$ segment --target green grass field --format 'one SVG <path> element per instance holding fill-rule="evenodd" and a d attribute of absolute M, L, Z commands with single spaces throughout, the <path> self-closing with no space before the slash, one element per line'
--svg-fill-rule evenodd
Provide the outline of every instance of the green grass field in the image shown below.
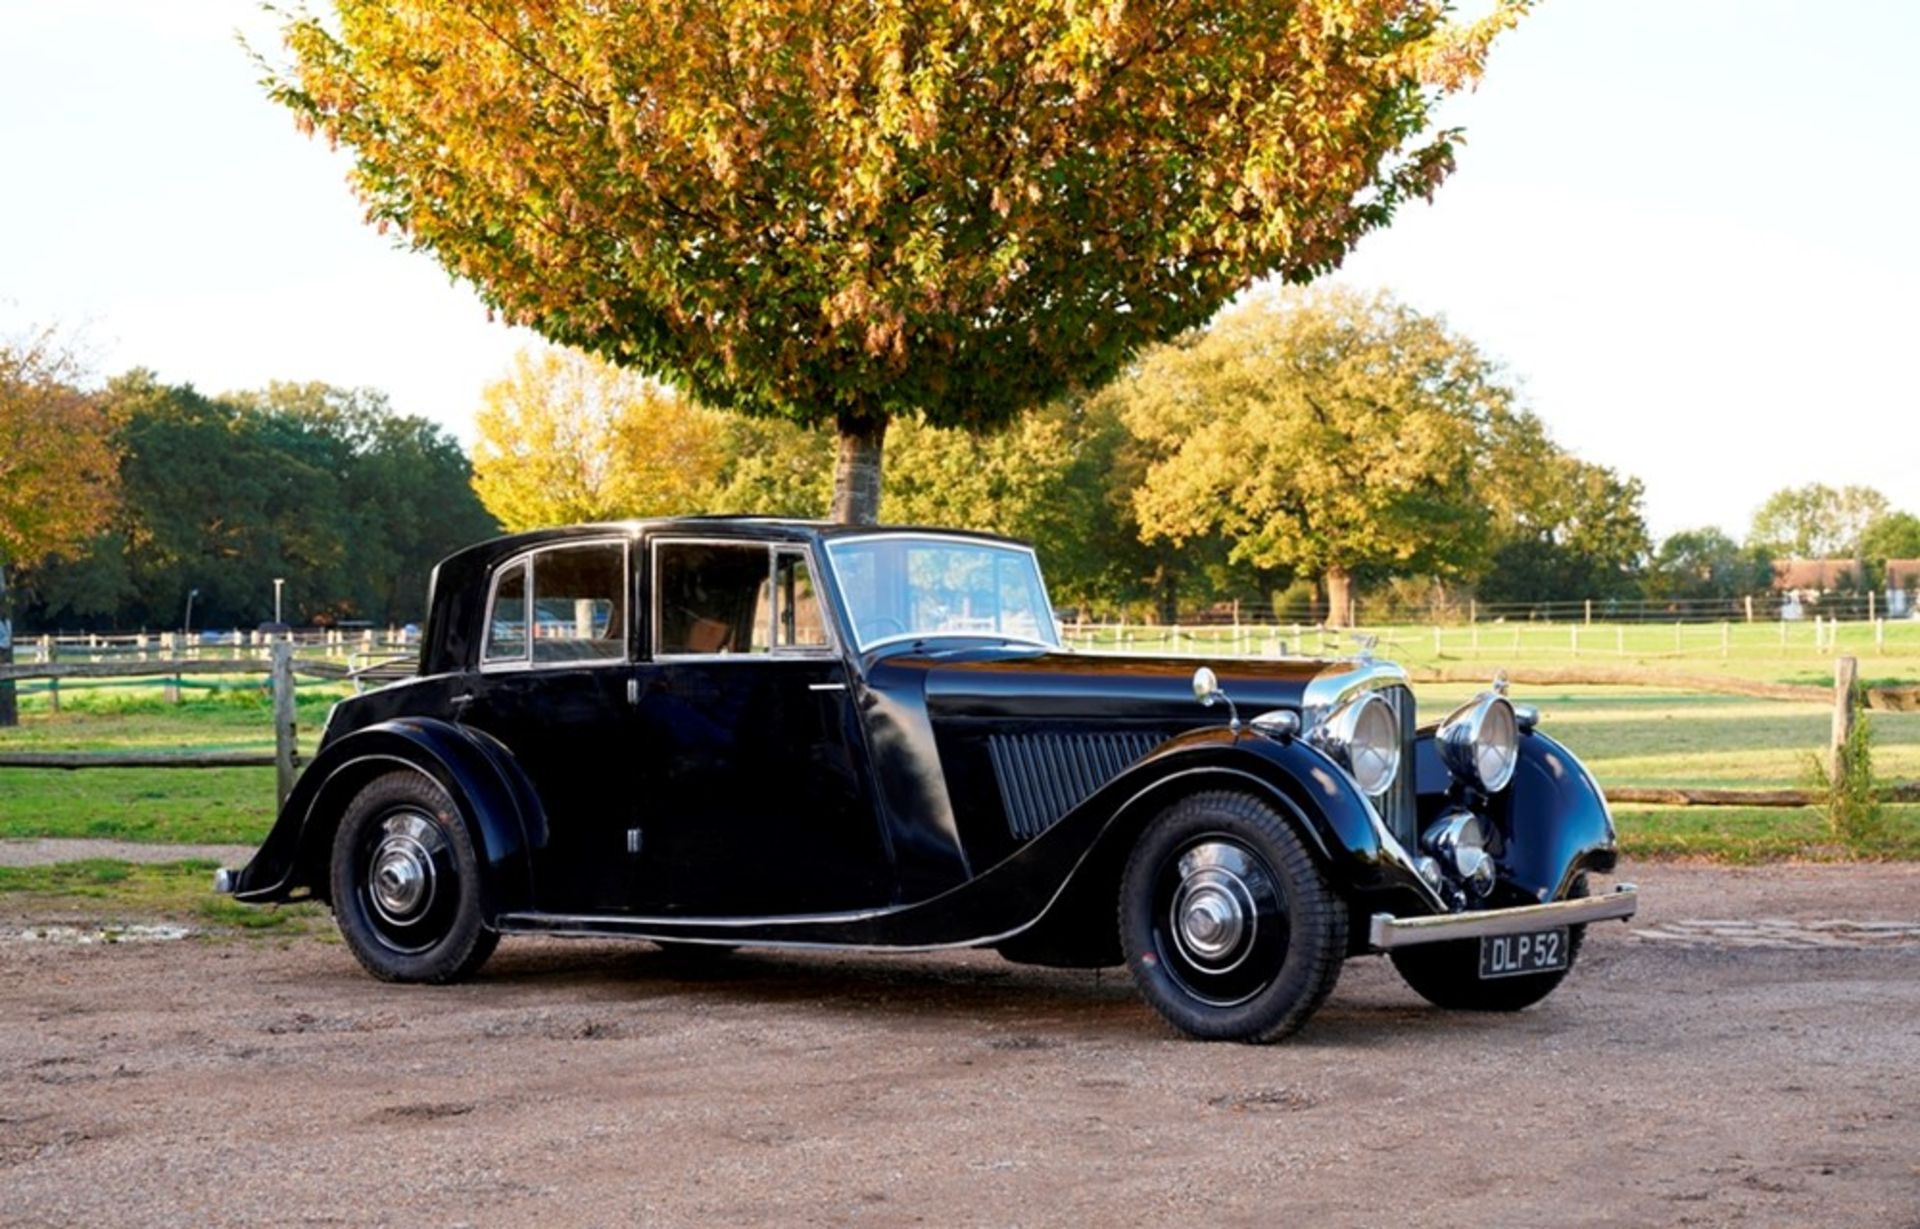
<path fill-rule="evenodd" d="M 1727 697 L 1643 687 L 1515 687 L 1515 698 L 1540 706 L 1545 730 L 1574 748 L 1605 785 L 1756 788 L 1805 786 L 1828 733 L 1831 709 L 1824 704 Z M 161 843 L 253 843 L 262 839 L 273 818 L 271 769 L 199 770 L 98 769 L 73 772 L 0 768 L 0 837 L 97 837 Z M 23 697 L 21 727 L 0 732 L 0 750 L 266 750 L 271 748 L 270 705 L 259 691 L 190 692 L 182 705 L 164 704 L 157 688 L 74 692 L 54 715 L 41 694 Z M 1632 856 L 1695 856 L 1734 861 L 1865 856 L 1920 858 L 1920 806 L 1885 807 L 1883 837 L 1861 849 L 1843 850 L 1830 838 L 1822 814 L 1812 809 L 1619 807 L 1615 811 L 1626 849 Z M 1873 713 L 1874 759 L 1880 780 L 1920 780 L 1920 714 Z M 76 881 L 38 870 L 0 875 L 0 891 L 53 899 L 74 895 Z M 331 703 L 347 692 L 332 686 L 301 689 L 298 723 L 309 753 Z M 1422 719 L 1437 718 L 1476 690 L 1469 684 L 1419 686 Z M 159 871 L 129 869 L 130 885 L 152 884 Z M 1811 659 L 1787 663 L 1803 676 L 1818 667 Z M 1758 662 L 1742 663 L 1765 678 Z M 1565 656 L 1540 663 L 1566 666 Z"/>
<path fill-rule="evenodd" d="M 1862 680 L 1873 685 L 1920 685 L 1920 620 L 1885 621 L 1879 629 L 1864 623 L 1838 625 L 1830 640 L 1818 640 L 1813 622 L 1704 624 L 1609 623 L 1503 623 L 1367 626 L 1356 631 L 1379 637 L 1376 654 L 1411 668 L 1474 669 L 1586 666 L 1831 686 L 1835 657 L 1856 656 Z M 1232 627 L 1169 630 L 1155 627 L 1097 628 L 1077 635 L 1070 625 L 1067 638 L 1077 646 L 1098 651 L 1173 652 L 1184 655 L 1239 651 L 1258 654 L 1270 650 L 1277 639 L 1293 652 L 1338 655 L 1353 652 L 1352 633 L 1323 633 L 1314 628 L 1244 629 L 1237 635 Z"/>

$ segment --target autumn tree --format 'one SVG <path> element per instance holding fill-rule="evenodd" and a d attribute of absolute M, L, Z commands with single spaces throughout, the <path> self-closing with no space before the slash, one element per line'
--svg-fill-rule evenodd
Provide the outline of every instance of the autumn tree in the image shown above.
<path fill-rule="evenodd" d="M 1488 17 L 1456 24 L 1442 0 L 1171 0 L 1142 6 L 1055 0 L 808 0 L 619 5 L 505 0 L 337 0 L 337 20 L 299 14 L 282 31 L 292 59 L 266 80 L 271 96 L 355 159 L 351 179 L 372 221 L 432 255 L 507 320 L 670 382 L 705 405 L 833 428 L 839 440 L 832 511 L 837 520 L 872 521 L 880 510 L 880 453 L 890 422 L 914 414 L 934 428 L 985 428 L 1112 374 L 1141 346 L 1197 326 L 1257 278 L 1305 281 L 1336 266 L 1359 237 L 1386 224 L 1405 201 L 1430 195 L 1451 170 L 1456 133 L 1432 124 L 1439 98 L 1476 80 L 1492 40 L 1530 1 L 1498 0 Z"/>
<path fill-rule="evenodd" d="M 7 582 L 9 568 L 33 563 L 55 551 L 78 551 L 105 522 L 113 506 L 116 466 L 107 423 L 95 398 L 81 389 L 82 367 L 70 345 L 49 328 L 14 339 L 0 339 L 0 665 L 12 664 L 12 604 Z M 14 683 L 0 680 L 0 727 L 18 722 Z"/>
<path fill-rule="evenodd" d="M 473 486 L 487 508 L 509 531 L 576 522 L 706 511 L 724 454 L 725 425 L 715 413 L 693 405 L 655 381 L 588 355 L 553 347 L 516 354 L 510 373 L 485 387 L 476 419 Z"/>
<path fill-rule="evenodd" d="M 1323 580 L 1333 624 L 1345 622 L 1356 572 L 1459 576 L 1482 564 L 1493 537 L 1481 475 L 1498 423 L 1512 415 L 1512 395 L 1489 360 L 1438 322 L 1386 298 L 1337 289 L 1264 295 L 1222 315 L 1209 330 L 1147 354 L 1136 371 L 1110 388 L 1134 434 L 1159 452 L 1135 498 L 1142 534 L 1180 544 L 1219 534 L 1230 546 L 1234 560 L 1260 567 L 1286 567 Z"/>

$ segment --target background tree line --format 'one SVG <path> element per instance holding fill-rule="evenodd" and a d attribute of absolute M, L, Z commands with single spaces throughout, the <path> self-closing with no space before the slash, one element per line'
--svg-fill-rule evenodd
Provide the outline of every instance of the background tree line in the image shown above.
<path fill-rule="evenodd" d="M 1332 288 L 1260 291 L 1202 328 L 1142 353 L 1105 387 L 1062 395 L 990 433 L 895 423 L 881 520 L 1000 531 L 1041 545 L 1055 602 L 1067 612 L 1173 621 L 1236 602 L 1245 618 L 1341 619 L 1356 592 L 1373 619 L 1470 596 L 1495 605 L 1590 599 L 1728 600 L 1769 587 L 1774 557 L 1861 558 L 1863 583 L 1879 585 L 1885 559 L 1920 557 L 1920 521 L 1869 489 L 1810 486 L 1778 492 L 1759 511 L 1744 545 L 1715 528 L 1679 532 L 1653 547 L 1642 514 L 1642 484 L 1559 448 L 1498 366 L 1443 323 L 1385 297 Z M 419 619 L 431 566 L 448 552 L 497 532 L 570 522 L 709 512 L 817 517 L 829 510 L 838 444 L 831 429 L 713 410 L 627 368 L 559 347 L 525 352 L 483 395 L 472 462 L 444 428 L 394 411 L 379 392 L 295 383 L 212 397 L 135 370 L 89 392 L 73 359 L 48 335 L 0 347 L 0 562 L 13 564 L 23 621 L 32 628 L 178 628 L 194 590 L 197 626 L 250 626 L 271 616 L 274 577 L 284 577 L 290 622 Z"/>
<path fill-rule="evenodd" d="M 402 622 L 422 616 L 430 568 L 452 550 L 499 529 L 472 489 L 469 460 L 456 439 L 427 419 L 396 413 L 379 391 L 294 383 L 214 397 L 136 369 L 87 391 L 76 363 L 65 357 L 51 368 L 37 397 L 15 372 L 0 366 L 0 431 L 43 440 L 37 467 L 16 466 L 5 476 L 7 553 L 15 569 L 14 609 L 23 626 L 34 628 L 179 628 L 193 592 L 195 626 L 250 627 L 273 616 L 274 578 L 285 578 L 284 609 L 288 622 Z M 21 346 L 0 346 L 0 359 L 16 356 Z"/>
<path fill-rule="evenodd" d="M 1339 622 L 1355 586 L 1476 584 L 1506 601 L 1636 591 L 1649 548 L 1638 481 L 1575 458 L 1556 446 L 1498 366 L 1440 321 L 1386 298 L 1340 289 L 1264 291 L 1170 344 L 1147 350 L 1103 388 L 1058 397 L 995 432 L 975 433 L 906 420 L 892 427 L 880 520 L 988 529 L 1041 543 L 1056 604 L 1107 613 L 1126 608 L 1167 622 L 1196 607 L 1239 599 L 1251 617 L 1311 600 Z M 624 516 L 719 511 L 820 517 L 830 501 L 835 441 L 828 431 L 712 411 L 639 374 L 566 350 L 527 352 L 487 391 L 476 422 L 475 489 L 507 528 Z"/>

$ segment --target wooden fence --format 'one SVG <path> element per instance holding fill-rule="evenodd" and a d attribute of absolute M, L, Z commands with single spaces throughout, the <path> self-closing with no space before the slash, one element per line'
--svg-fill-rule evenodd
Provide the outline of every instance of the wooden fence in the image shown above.
<path fill-rule="evenodd" d="M 273 641 L 262 656 L 28 663 L 0 667 L 0 681 L 46 679 L 56 688 L 61 678 L 155 678 L 177 681 L 190 674 L 268 674 L 273 693 L 274 752 L 145 753 L 0 752 L 0 768 L 86 769 L 91 767 L 184 769 L 275 766 L 277 803 L 284 801 L 299 770 L 294 683 L 297 673 L 337 681 L 368 674 L 383 677 L 380 666 L 359 670 L 331 661 L 297 660 L 291 637 Z M 1832 701 L 1834 713 L 1827 759 L 1834 781 L 1845 770 L 1840 751 L 1852 730 L 1856 711 L 1862 707 L 1920 712 L 1920 688 L 1860 688 L 1855 657 L 1836 659 L 1834 688 L 1761 682 L 1716 676 L 1684 676 L 1615 670 L 1521 669 L 1506 672 L 1511 682 L 1541 685 L 1637 685 L 1798 701 Z M 1611 787 L 1603 791 L 1610 802 L 1670 805 L 1789 807 L 1816 805 L 1825 800 L 1818 791 L 1799 789 L 1765 790 Z M 1459 670 L 1411 670 L 1414 681 L 1484 683 L 1485 673 Z M 1880 793 L 1885 801 L 1920 801 L 1920 781 L 1886 785 Z"/>
<path fill-rule="evenodd" d="M 177 683 L 187 675 L 267 674 L 272 693 L 275 748 L 272 753 L 222 752 L 192 753 L 143 752 L 84 753 L 52 752 L 0 752 L 0 767 L 72 770 L 96 768 L 156 768 L 173 769 L 271 766 L 276 769 L 276 804 L 285 801 L 299 770 L 295 693 L 296 674 L 335 680 L 347 679 L 353 674 L 346 666 L 328 662 L 296 661 L 294 642 L 282 638 L 265 647 L 265 656 L 213 658 L 26 663 L 0 667 L 0 681 L 49 680 L 53 706 L 57 707 L 57 682 L 63 678 L 154 678 Z"/>

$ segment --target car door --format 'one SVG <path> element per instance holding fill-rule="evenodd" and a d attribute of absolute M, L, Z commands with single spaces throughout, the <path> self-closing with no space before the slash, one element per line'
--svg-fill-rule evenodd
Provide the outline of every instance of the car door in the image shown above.
<path fill-rule="evenodd" d="M 645 790 L 628 758 L 633 688 L 633 608 L 628 543 L 622 538 L 545 546 L 501 565 L 493 573 L 479 663 L 461 711 L 462 724 L 491 736 L 507 749 L 539 797 L 546 821 L 544 840 L 537 839 L 533 861 L 537 907 L 547 911 L 597 911 L 621 907 L 631 894 L 634 857 L 628 849 L 636 796 Z"/>
<path fill-rule="evenodd" d="M 640 665 L 635 753 L 657 785 L 639 802 L 643 849 L 635 901 L 636 909 L 705 916 L 745 916 L 829 912 L 885 904 L 890 898 L 889 864 L 871 799 L 865 749 L 848 676 L 814 582 L 814 562 L 804 546 L 751 541 L 660 538 L 650 543 L 650 660 Z"/>

